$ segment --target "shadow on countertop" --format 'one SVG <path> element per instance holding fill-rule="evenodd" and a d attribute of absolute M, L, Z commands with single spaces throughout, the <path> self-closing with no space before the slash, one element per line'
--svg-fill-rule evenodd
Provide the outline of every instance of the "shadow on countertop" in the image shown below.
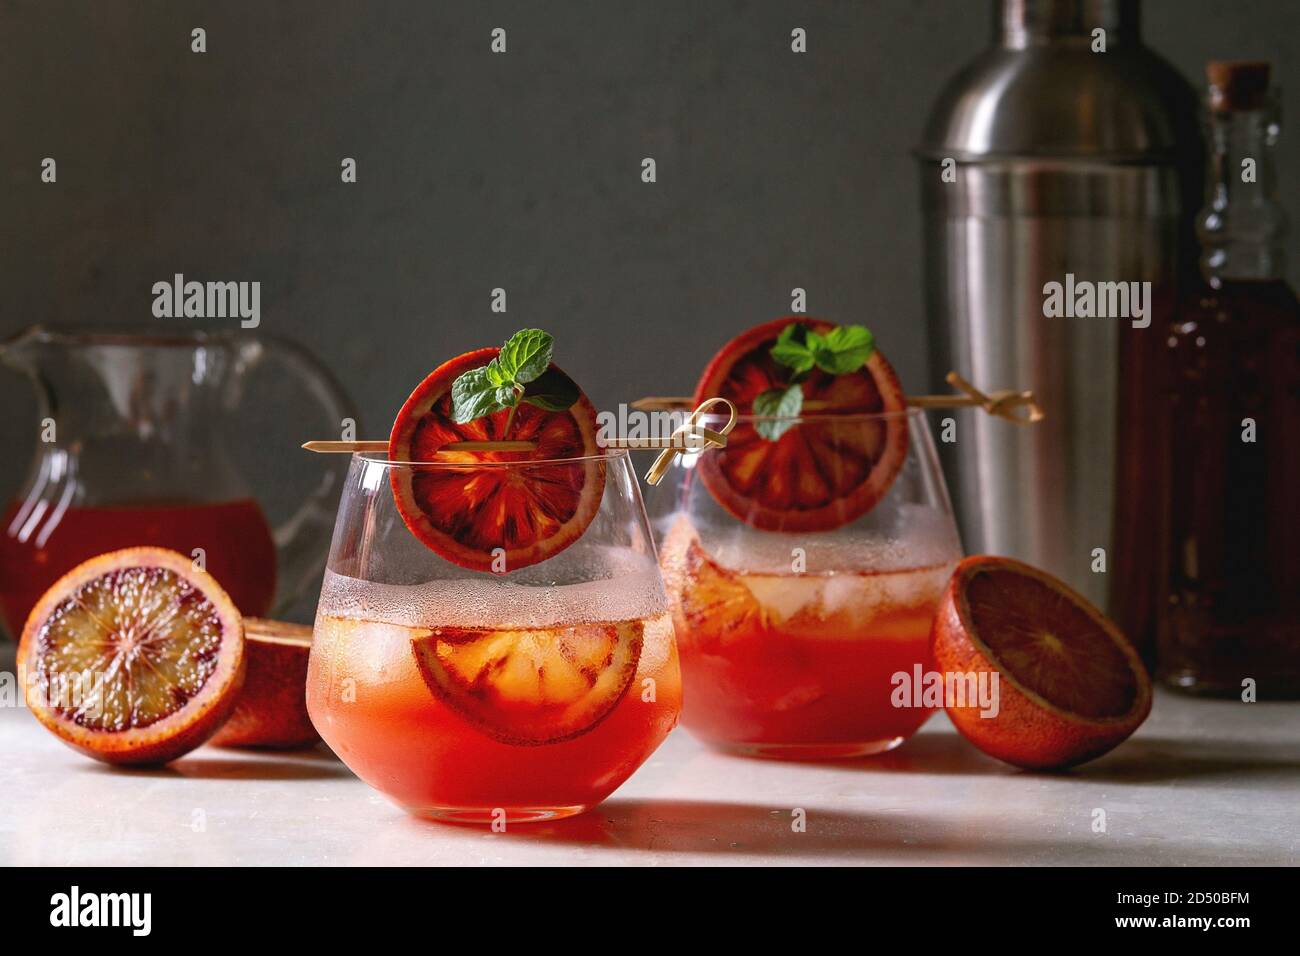
<path fill-rule="evenodd" d="M 137 767 L 116 767 L 89 760 L 83 768 L 85 772 L 119 774 L 149 778 L 177 778 L 199 780 L 237 780 L 250 782 L 280 780 L 313 780 L 351 777 L 353 773 L 322 744 L 299 750 L 233 750 L 205 747 L 163 766 Z"/>
<path fill-rule="evenodd" d="M 850 812 L 815 806 L 806 808 L 806 831 L 793 830 L 791 811 L 741 803 L 682 800 L 642 800 L 613 798 L 587 814 L 553 823 L 521 826 L 489 838 L 515 841 L 544 842 L 606 850 L 631 850 L 675 856 L 697 854 L 715 856 L 720 864 L 731 858 L 758 857 L 793 863 L 951 864 L 970 865 L 1038 864 L 1113 865 L 1152 864 L 1153 858 L 1167 855 L 1181 865 L 1224 864 L 1224 850 L 1183 844 L 1160 847 L 1157 853 L 1146 840 L 1061 843 L 1060 834 L 1047 824 L 1036 834 L 1030 825 L 996 827 L 959 824 L 909 812 Z M 1252 849 L 1236 848 L 1232 858 L 1251 857 Z M 411 819 L 412 827 L 444 826 Z"/>
<path fill-rule="evenodd" d="M 966 776 L 971 775 L 997 775 L 1067 779 L 1083 783 L 1143 784 L 1184 781 L 1226 776 L 1257 782 L 1274 779 L 1300 785 L 1300 747 L 1280 741 L 1271 742 L 1215 738 L 1192 739 L 1162 736 L 1143 736 L 1141 731 L 1112 751 L 1088 763 L 1059 771 L 1031 771 L 1013 767 L 985 754 L 957 734 L 927 734 L 914 737 L 895 751 L 871 757 L 821 764 L 864 772 L 911 773 Z"/>

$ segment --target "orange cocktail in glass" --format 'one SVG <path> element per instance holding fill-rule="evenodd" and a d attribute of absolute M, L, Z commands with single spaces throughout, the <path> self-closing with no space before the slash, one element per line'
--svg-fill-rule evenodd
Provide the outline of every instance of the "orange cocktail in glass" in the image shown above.
<path fill-rule="evenodd" d="M 414 814 L 446 820 L 505 824 L 571 815 L 593 806 L 611 793 L 656 749 L 676 723 L 681 701 L 680 673 L 668 606 L 635 479 L 626 451 L 556 462 L 391 463 L 381 457 L 355 456 L 348 474 L 318 610 L 307 687 L 309 713 L 322 737 L 357 775 Z M 583 535 L 560 552 L 512 571 L 482 572 L 449 562 L 415 537 L 400 514 L 393 489 L 466 480 L 507 482 L 529 488 L 563 478 L 566 471 L 597 483 L 595 517 Z"/>
<path fill-rule="evenodd" d="M 865 544 L 857 560 L 835 568 L 793 573 L 763 561 L 752 546 L 747 558 L 723 542 L 712 555 L 688 517 L 679 515 L 663 546 L 664 572 L 674 604 L 688 705 L 683 720 L 692 733 L 723 748 L 760 755 L 806 758 L 850 756 L 890 749 L 915 732 L 931 713 L 930 708 L 897 704 L 901 673 L 910 686 L 918 674 L 934 670 L 929 638 L 934 611 L 954 564 L 956 542 L 911 562 Z"/>
<path fill-rule="evenodd" d="M 440 365 L 417 386 L 397 414 L 385 456 L 354 455 L 345 484 L 318 610 L 308 677 L 308 710 L 322 737 L 360 777 L 414 814 L 442 820 L 491 823 L 494 827 L 576 814 L 602 801 L 644 762 L 676 724 L 681 700 L 680 674 L 667 600 L 635 474 L 626 451 L 607 451 L 598 446 L 595 408 L 572 380 L 551 362 L 552 336 L 525 328 L 500 347 L 468 352 Z"/>
<path fill-rule="evenodd" d="M 668 616 L 520 629 L 430 628 L 322 614 L 317 621 L 308 695 L 314 722 L 329 744 L 361 778 L 417 814 L 458 820 L 490 822 L 497 807 L 506 822 L 570 815 L 600 802 L 650 755 L 676 723 L 681 697 L 678 663 Z M 565 673 L 542 677 L 555 681 L 554 702 L 542 720 L 494 722 L 472 696 L 456 704 L 430 688 L 414 647 L 436 655 L 440 638 L 474 649 L 508 645 L 526 648 L 525 681 L 535 681 L 534 660 L 552 663 Z M 618 656 L 620 668 L 630 668 L 631 679 L 613 702 L 593 703 L 588 713 L 577 715 L 568 703 L 568 683 L 589 683 L 582 670 L 602 666 L 607 656 Z M 531 687 L 520 686 L 520 700 L 532 700 Z M 607 708 L 589 728 L 597 707 Z"/>
<path fill-rule="evenodd" d="M 694 399 L 721 395 L 741 410 L 724 448 L 679 464 L 670 516 L 665 517 L 662 562 L 682 658 L 685 692 L 683 722 L 694 734 L 723 749 L 761 756 L 816 759 L 868 754 L 891 749 L 917 730 L 933 709 L 915 690 L 933 671 L 929 629 L 944 586 L 962 552 L 924 414 L 909 407 L 896 376 L 865 328 L 793 316 L 753 328 L 726 344 L 704 370 Z"/>

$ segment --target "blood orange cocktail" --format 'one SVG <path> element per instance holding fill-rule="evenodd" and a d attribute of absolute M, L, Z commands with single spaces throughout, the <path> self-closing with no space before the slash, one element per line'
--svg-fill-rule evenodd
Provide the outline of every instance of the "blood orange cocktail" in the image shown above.
<path fill-rule="evenodd" d="M 834 570 L 790 571 L 762 558 L 774 549 L 751 548 L 748 556 L 729 546 L 711 554 L 686 516 L 679 516 L 664 544 L 662 559 L 682 658 L 686 699 L 685 726 L 704 740 L 724 748 L 766 756 L 816 758 L 851 756 L 887 750 L 915 732 L 931 713 L 907 695 L 898 707 L 900 681 L 910 686 L 917 673 L 934 669 L 929 637 L 934 611 L 957 557 L 955 542 L 910 559 L 896 548 L 865 543 L 853 549 L 857 557 Z"/>
<path fill-rule="evenodd" d="M 640 766 L 675 726 L 681 701 L 680 674 L 667 601 L 639 488 L 626 451 L 607 452 L 596 443 L 596 410 L 571 378 L 551 362 L 553 338 L 542 330 L 524 328 L 501 345 L 468 352 L 441 364 L 416 387 L 396 415 L 385 457 L 354 456 L 344 487 L 318 612 L 308 677 L 308 708 L 317 731 L 358 775 L 412 813 L 440 820 L 508 824 L 573 815 L 603 800 Z"/>
<path fill-rule="evenodd" d="M 666 594 L 628 454 L 616 451 L 593 459 L 601 473 L 593 522 L 575 541 L 541 561 L 497 573 L 462 567 L 438 555 L 408 529 L 393 488 L 443 487 L 467 478 L 460 463 L 395 463 L 357 456 L 348 471 L 318 609 L 307 680 L 307 709 L 320 736 L 357 775 L 413 814 L 435 819 L 503 825 L 573 815 L 602 801 L 640 766 L 676 725 L 681 703 L 681 678 Z M 539 487 L 564 467 L 551 460 L 540 463 L 473 463 L 467 470 L 503 486 Z"/>
<path fill-rule="evenodd" d="M 960 555 L 959 541 L 924 415 L 909 406 L 897 376 L 866 328 L 792 315 L 748 329 L 724 345 L 706 367 L 695 390 L 696 403 L 711 395 L 726 398 L 738 409 L 724 448 L 680 463 L 662 561 L 682 656 L 686 726 L 712 744 L 744 753 L 787 758 L 831 758 L 880 752 L 896 745 L 918 728 L 930 713 L 908 687 L 932 671 L 929 632 L 942 588 Z"/>
<path fill-rule="evenodd" d="M 442 628 L 322 615 L 317 620 L 308 684 L 308 702 L 313 721 L 325 740 L 358 776 L 415 814 L 465 822 L 519 822 L 570 815 L 601 802 L 655 750 L 676 723 L 682 695 L 671 623 L 665 612 L 646 619 L 555 624 L 545 628 Z M 512 686 L 494 677 L 496 693 L 477 694 L 474 678 L 482 672 L 454 671 L 441 689 L 420 660 L 423 648 L 437 658 L 442 637 L 468 648 L 471 667 L 516 672 Z M 587 664 L 602 665 L 608 656 L 617 660 L 608 682 L 586 700 Z M 545 676 L 554 686 L 537 689 L 538 660 L 561 672 Z M 577 675 L 585 688 L 575 699 L 570 693 L 570 675 Z M 547 697 L 551 706 L 536 710 L 533 701 Z M 537 711 L 532 719 L 520 719 L 527 709 Z"/>

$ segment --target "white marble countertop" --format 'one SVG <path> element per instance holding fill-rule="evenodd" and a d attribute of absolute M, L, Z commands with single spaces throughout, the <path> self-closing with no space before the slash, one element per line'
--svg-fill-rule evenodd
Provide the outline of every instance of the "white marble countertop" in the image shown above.
<path fill-rule="evenodd" d="M 583 817 L 549 824 L 514 826 L 507 834 L 427 822 L 408 817 L 357 779 L 325 749 L 292 754 L 258 754 L 205 747 L 163 769 L 118 771 L 81 756 L 61 744 L 21 708 L 0 707 L 0 865 L 669 864 L 1295 864 L 1300 863 L 1300 704 L 1248 704 L 1192 700 L 1162 692 L 1146 725 L 1118 750 L 1069 775 L 1026 774 L 984 756 L 957 736 L 945 716 L 934 716 L 918 736 L 890 755 L 839 764 L 787 764 L 723 756 L 709 751 L 680 729 L 612 799 Z M 806 832 L 793 832 L 792 811 L 806 811 Z M 12 645 L 0 650 L 0 670 L 12 672 Z M 1106 832 L 1093 832 L 1097 809 L 1105 811 Z"/>

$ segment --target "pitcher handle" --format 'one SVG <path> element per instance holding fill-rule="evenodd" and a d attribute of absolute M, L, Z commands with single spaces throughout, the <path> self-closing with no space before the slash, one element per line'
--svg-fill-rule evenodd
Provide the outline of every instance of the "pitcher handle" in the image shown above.
<path fill-rule="evenodd" d="M 336 468 L 327 468 L 316 487 L 290 516 L 272 529 L 277 556 L 277 586 L 271 614 L 280 616 L 311 587 L 319 584 L 334 527 L 340 476 Z M 266 360 L 283 364 L 314 399 L 325 414 L 330 434 L 341 430 L 345 419 L 358 420 L 355 405 L 331 372 L 309 351 L 293 341 L 269 335 L 259 335 L 258 340 Z"/>

